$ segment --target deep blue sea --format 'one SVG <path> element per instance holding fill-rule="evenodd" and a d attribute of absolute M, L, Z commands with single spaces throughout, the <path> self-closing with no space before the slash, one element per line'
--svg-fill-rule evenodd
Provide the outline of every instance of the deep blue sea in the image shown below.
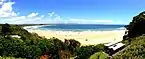
<path fill-rule="evenodd" d="M 94 31 L 106 31 L 119 30 L 123 30 L 125 25 L 109 25 L 95 24 L 51 24 L 47 26 L 43 26 L 39 27 L 39 29 L 44 30 L 49 30 L 62 31 L 89 31 L 87 30 Z"/>

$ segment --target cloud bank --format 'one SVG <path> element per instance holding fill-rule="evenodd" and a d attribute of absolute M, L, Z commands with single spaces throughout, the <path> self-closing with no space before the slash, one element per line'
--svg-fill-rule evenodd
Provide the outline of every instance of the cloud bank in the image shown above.
<path fill-rule="evenodd" d="M 23 16 L 18 15 L 21 13 L 13 11 L 13 4 L 15 4 L 15 2 L 7 2 L 7 0 L 0 0 L 0 7 L 1 5 L 0 12 L 0 23 L 4 23 L 17 24 L 43 24 L 41 23 L 49 24 L 53 24 L 60 23 L 71 24 L 69 23 L 73 24 L 71 23 L 84 24 L 110 24 L 115 23 L 114 21 L 110 20 L 90 20 L 82 19 L 70 18 L 63 20 L 65 19 L 61 19 L 63 18 L 54 12 L 49 12 L 48 15 L 39 15 L 39 13 L 35 12 L 33 12 L 27 15 Z"/>

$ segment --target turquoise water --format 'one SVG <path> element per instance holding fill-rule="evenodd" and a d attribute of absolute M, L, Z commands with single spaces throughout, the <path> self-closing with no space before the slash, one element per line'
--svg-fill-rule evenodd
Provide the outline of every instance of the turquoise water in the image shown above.
<path fill-rule="evenodd" d="M 89 31 L 87 30 L 94 31 L 106 31 L 119 30 L 123 30 L 125 25 L 109 25 L 95 24 L 51 24 L 47 26 L 42 26 L 38 27 L 38 29 L 43 30 L 49 30 L 62 31 Z"/>

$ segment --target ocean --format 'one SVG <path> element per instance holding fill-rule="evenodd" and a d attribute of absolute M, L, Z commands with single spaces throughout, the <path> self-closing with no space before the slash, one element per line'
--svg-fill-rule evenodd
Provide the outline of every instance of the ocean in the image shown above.
<path fill-rule="evenodd" d="M 35 27 L 35 29 L 38 28 L 36 29 L 45 30 L 49 30 L 62 31 L 106 31 L 119 30 L 124 30 L 125 29 L 124 26 L 126 25 L 106 25 L 102 24 L 104 25 L 100 24 L 51 24 L 49 25 L 41 26 Z M 34 28 L 33 27 L 33 29 L 34 29 Z"/>

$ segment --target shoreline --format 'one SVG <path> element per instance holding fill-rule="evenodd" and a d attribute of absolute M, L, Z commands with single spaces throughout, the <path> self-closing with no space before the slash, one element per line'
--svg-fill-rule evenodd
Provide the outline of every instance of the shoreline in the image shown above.
<path fill-rule="evenodd" d="M 50 25 L 37 25 L 33 26 L 24 26 L 23 28 L 27 30 L 29 30 L 29 28 L 34 29 L 36 29 L 40 27 L 47 26 L 52 26 Z"/>
<path fill-rule="evenodd" d="M 123 40 L 123 35 L 125 34 L 125 30 L 119 30 L 105 31 L 83 31 L 79 32 L 69 31 L 59 31 L 47 30 L 33 29 L 26 29 L 26 27 L 24 28 L 27 30 L 31 33 L 37 33 L 38 35 L 49 39 L 50 38 L 55 37 L 59 39 L 64 42 L 65 39 L 74 39 L 80 42 L 82 46 L 83 45 L 95 45 L 103 43 L 115 43 L 119 42 Z M 28 27 L 30 27 L 29 25 Z"/>

